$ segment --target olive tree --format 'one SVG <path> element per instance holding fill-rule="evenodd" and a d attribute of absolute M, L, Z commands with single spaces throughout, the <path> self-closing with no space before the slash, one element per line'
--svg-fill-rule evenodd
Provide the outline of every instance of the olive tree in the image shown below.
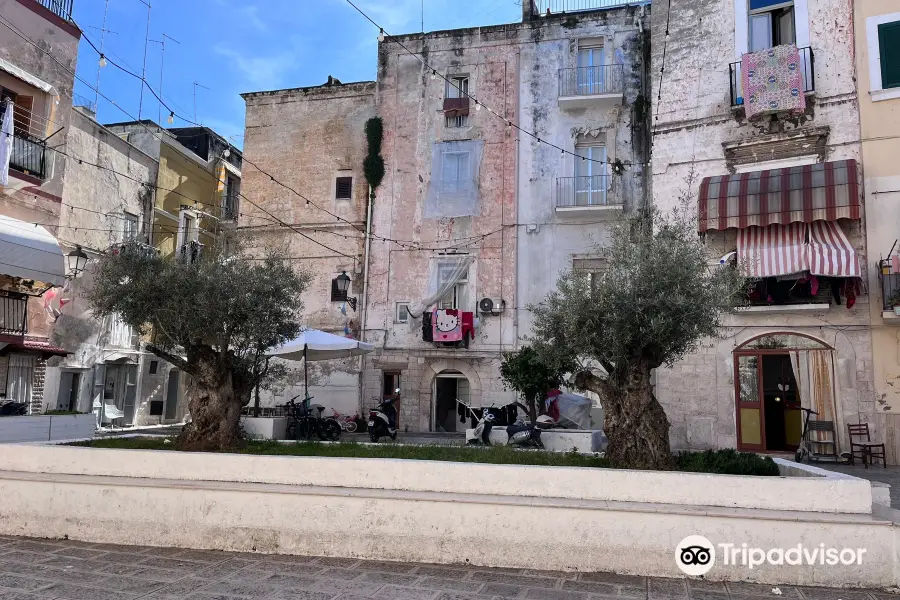
<path fill-rule="evenodd" d="M 545 398 L 550 390 L 561 385 L 564 375 L 571 370 L 573 363 L 567 363 L 564 356 L 562 363 L 556 363 L 546 360 L 548 355 L 537 352 L 533 347 L 526 345 L 515 352 L 505 353 L 500 369 L 501 378 L 508 387 L 518 392 L 526 401 L 531 422 L 535 422 L 537 415 L 537 401 Z"/>
<path fill-rule="evenodd" d="M 697 349 L 702 340 L 720 335 L 723 317 L 740 303 L 742 280 L 732 268 L 718 265 L 697 233 L 696 223 L 682 209 L 667 213 L 647 208 L 613 226 L 609 244 L 601 248 L 607 265 L 603 272 L 587 276 L 574 270 L 563 275 L 543 303 L 530 307 L 535 316 L 534 345 L 545 361 L 576 360 L 593 367 L 575 372 L 574 385 L 598 394 L 605 412 L 605 431 L 609 439 L 607 455 L 617 465 L 638 468 L 668 468 L 672 463 L 669 440 L 669 421 L 651 385 L 651 370 L 670 365 Z"/>
<path fill-rule="evenodd" d="M 87 295 L 96 317 L 117 314 L 126 323 L 152 338 L 146 349 L 193 377 L 194 387 L 189 403 L 191 421 L 182 432 L 179 442 L 185 449 L 220 450 L 239 443 L 239 420 L 242 407 L 249 403 L 252 390 L 261 380 L 275 378 L 278 367 L 266 364 L 265 351 L 295 338 L 301 331 L 301 294 L 308 285 L 308 276 L 273 256 L 260 260 L 250 260 L 243 256 L 214 257 L 189 264 L 160 257 L 152 248 L 132 243 L 105 253 L 95 267 L 94 285 Z"/>

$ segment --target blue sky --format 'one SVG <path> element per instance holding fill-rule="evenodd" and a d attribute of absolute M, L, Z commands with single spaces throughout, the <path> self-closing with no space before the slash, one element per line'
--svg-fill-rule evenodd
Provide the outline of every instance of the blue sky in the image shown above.
<path fill-rule="evenodd" d="M 244 107 L 240 92 L 318 85 L 332 75 L 345 82 L 374 79 L 376 67 L 377 30 L 343 0 L 151 0 L 150 40 L 163 40 L 163 33 L 181 43 L 166 40 L 162 96 L 178 113 L 194 118 L 194 82 L 211 89 L 196 88 L 196 119 L 242 146 Z M 109 0 L 104 45 L 108 57 L 140 74 L 142 68 L 148 8 L 139 0 Z M 424 0 L 426 31 L 519 21 L 521 8 L 515 0 Z M 421 0 L 353 0 L 390 33 L 405 33 L 421 31 Z M 100 91 L 136 117 L 140 102 L 140 82 L 110 65 L 100 71 Z M 106 0 L 75 0 L 73 18 L 99 47 Z M 98 56 L 86 42 L 81 42 L 77 74 L 94 88 L 98 74 Z M 147 52 L 147 80 L 158 90 L 160 80 L 161 44 L 150 42 Z M 105 123 L 131 120 L 121 111 L 101 97 L 98 104 L 98 119 Z M 142 118 L 159 119 L 160 110 L 157 101 L 144 90 Z M 75 94 L 94 102 L 95 92 L 84 83 L 76 81 Z M 187 125 L 176 118 L 174 127 Z M 163 126 L 168 114 L 162 113 Z"/>

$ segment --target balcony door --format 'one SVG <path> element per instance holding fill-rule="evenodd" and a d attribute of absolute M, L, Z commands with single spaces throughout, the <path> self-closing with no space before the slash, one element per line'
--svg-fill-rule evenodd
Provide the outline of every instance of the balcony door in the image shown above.
<path fill-rule="evenodd" d="M 577 60 L 577 86 L 579 95 L 594 95 L 603 93 L 605 89 L 605 73 L 604 62 L 605 54 L 603 45 L 587 47 L 579 48 Z"/>
<path fill-rule="evenodd" d="M 750 0 L 749 4 L 750 12 L 749 19 L 750 23 L 750 51 L 754 52 L 788 44 L 796 44 L 795 12 L 792 0 Z"/>
<path fill-rule="evenodd" d="M 575 195 L 575 206 L 582 206 L 605 205 L 607 201 L 607 150 L 604 144 L 580 144 L 575 147 L 578 158 L 575 159 L 575 183 L 574 187 Z"/>

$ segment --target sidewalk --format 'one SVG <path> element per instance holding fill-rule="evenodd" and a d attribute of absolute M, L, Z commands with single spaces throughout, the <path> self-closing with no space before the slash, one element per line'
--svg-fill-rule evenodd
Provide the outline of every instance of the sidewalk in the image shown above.
<path fill-rule="evenodd" d="M 267 600 L 500 600 L 509 598 L 539 600 L 758 600 L 897 600 L 900 596 L 877 592 L 780 586 L 780 597 L 767 585 L 646 578 L 603 573 L 579 574 L 387 563 L 356 560 L 239 554 L 175 549 L 100 545 L 68 541 L 0 537 L 0 600 L 124 600 L 147 599 L 236 600 L 244 598 Z"/>

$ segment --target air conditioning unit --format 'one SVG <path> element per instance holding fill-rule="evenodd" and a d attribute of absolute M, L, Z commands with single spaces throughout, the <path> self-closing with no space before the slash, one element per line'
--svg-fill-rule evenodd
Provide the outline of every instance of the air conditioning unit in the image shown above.
<path fill-rule="evenodd" d="M 505 303 L 502 299 L 484 298 L 479 302 L 479 311 L 483 314 L 491 314 L 496 315 L 505 310 Z"/>

